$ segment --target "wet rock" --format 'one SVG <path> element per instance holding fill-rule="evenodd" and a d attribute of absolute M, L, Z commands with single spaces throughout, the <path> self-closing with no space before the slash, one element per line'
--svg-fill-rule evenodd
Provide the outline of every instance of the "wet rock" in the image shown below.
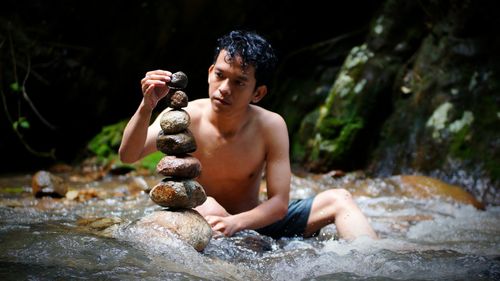
<path fill-rule="evenodd" d="M 179 108 L 187 107 L 188 103 L 188 97 L 186 93 L 182 91 L 176 91 L 170 96 L 169 101 L 169 106 L 175 109 L 181 109 Z"/>
<path fill-rule="evenodd" d="M 118 230 L 123 220 L 117 217 L 108 217 L 110 218 L 102 217 L 97 218 L 82 218 L 77 221 L 78 230 L 95 234 L 101 236 L 106 237 L 113 238 Z"/>
<path fill-rule="evenodd" d="M 32 192 L 35 197 L 49 196 L 59 198 L 64 197 L 68 189 L 67 185 L 62 178 L 54 175 L 49 172 L 41 170 L 34 174 L 32 178 Z"/>
<path fill-rule="evenodd" d="M 190 131 L 188 130 L 175 134 L 168 135 L 164 133 L 161 129 L 157 138 L 157 149 L 162 152 L 168 155 L 181 155 L 193 152 L 195 151 L 197 147 L 194 137 Z"/>
<path fill-rule="evenodd" d="M 65 197 L 66 199 L 80 202 L 84 202 L 90 200 L 94 198 L 99 198 L 101 199 L 109 197 L 109 194 L 104 190 L 92 188 L 86 188 L 88 189 L 75 190 L 71 190 L 66 193 Z"/>
<path fill-rule="evenodd" d="M 180 71 L 172 74 L 171 81 L 169 85 L 170 88 L 179 89 L 183 89 L 187 86 L 188 82 L 188 79 L 186 74 Z"/>
<path fill-rule="evenodd" d="M 136 170 L 136 168 L 131 165 L 121 164 L 115 165 L 117 164 L 112 164 L 109 169 L 109 174 L 114 175 L 124 175 Z"/>
<path fill-rule="evenodd" d="M 77 199 L 79 195 L 79 194 L 78 190 L 71 190 L 67 192 L 65 196 L 67 198 L 65 199 L 72 200 L 77 200 Z"/>
<path fill-rule="evenodd" d="M 84 226 L 89 228 L 90 229 L 101 231 L 113 225 L 121 223 L 122 221 L 121 219 L 116 217 L 106 218 L 101 217 L 99 218 L 82 218 L 78 220 L 77 221 L 77 225 L 80 226 Z"/>
<path fill-rule="evenodd" d="M 196 180 L 189 180 L 175 181 L 170 178 L 165 178 L 152 189 L 149 194 L 152 201 L 161 206 L 173 208 L 193 208 L 205 202 L 206 196 L 204 189 Z"/>
<path fill-rule="evenodd" d="M 181 132 L 185 130 L 189 127 L 190 121 L 190 116 L 186 111 L 182 110 L 170 110 L 164 113 L 163 113 L 160 120 L 160 124 L 161 128 L 165 134 L 176 134 Z"/>
<path fill-rule="evenodd" d="M 142 176 L 135 176 L 127 179 L 127 187 L 129 194 L 136 195 L 143 192 L 145 193 L 149 193 L 150 189 L 151 189 L 149 185 L 146 181 Z"/>
<path fill-rule="evenodd" d="M 429 177 L 416 175 L 402 175 L 400 176 L 391 177 L 394 181 L 399 182 L 405 193 L 405 196 L 416 198 L 423 198 L 438 197 L 451 199 L 458 202 L 471 205 L 479 209 L 483 209 L 485 208 L 484 204 L 480 202 L 471 194 L 461 187 L 449 184 L 437 179 Z"/>
<path fill-rule="evenodd" d="M 235 240 L 235 244 L 240 247 L 242 247 L 248 249 L 257 253 L 261 253 L 272 250 L 272 239 L 271 237 L 259 235 L 258 233 L 254 234 L 246 234 L 241 237 L 237 237 L 233 238 Z"/>
<path fill-rule="evenodd" d="M 157 172 L 162 175 L 171 177 L 190 178 L 195 178 L 199 176 L 201 172 L 201 163 L 197 158 L 187 155 L 183 157 L 179 156 L 167 156 L 163 157 L 157 165 Z"/>
<path fill-rule="evenodd" d="M 205 220 L 197 211 L 190 209 L 182 209 L 184 210 L 172 211 L 157 211 L 143 218 L 137 222 L 137 226 L 147 228 L 157 229 L 158 226 L 165 228 L 171 232 L 198 251 L 202 251 L 208 244 L 212 236 L 212 231 L 210 225 Z"/>

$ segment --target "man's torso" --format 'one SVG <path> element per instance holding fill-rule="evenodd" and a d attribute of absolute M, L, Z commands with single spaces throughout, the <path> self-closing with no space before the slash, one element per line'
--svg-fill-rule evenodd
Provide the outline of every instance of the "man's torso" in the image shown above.
<path fill-rule="evenodd" d="M 208 195 L 214 197 L 229 213 L 234 214 L 249 210 L 258 205 L 258 193 L 263 170 L 265 166 L 266 156 L 265 140 L 260 119 L 262 112 L 254 109 L 247 125 L 242 128 L 238 133 L 230 137 L 221 136 L 216 127 L 200 114 L 209 109 L 211 102 L 207 99 L 195 101 L 194 111 L 188 107 L 192 119 L 190 129 L 196 138 L 197 150 L 192 154 L 202 162 L 202 172 L 198 180 Z"/>

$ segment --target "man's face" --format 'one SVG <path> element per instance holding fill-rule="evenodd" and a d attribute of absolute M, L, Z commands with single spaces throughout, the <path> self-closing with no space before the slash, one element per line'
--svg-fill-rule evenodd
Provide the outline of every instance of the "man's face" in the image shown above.
<path fill-rule="evenodd" d="M 227 53 L 224 49 L 219 54 L 215 63 L 209 69 L 209 75 L 208 79 L 209 85 L 209 96 L 211 100 L 213 108 L 216 110 L 226 111 L 246 107 L 250 102 L 255 101 L 255 96 L 258 95 L 258 89 L 255 88 L 256 81 L 255 76 L 255 68 L 251 64 L 243 68 L 241 62 L 242 62 L 240 57 L 236 57 L 232 60 L 228 60 Z"/>

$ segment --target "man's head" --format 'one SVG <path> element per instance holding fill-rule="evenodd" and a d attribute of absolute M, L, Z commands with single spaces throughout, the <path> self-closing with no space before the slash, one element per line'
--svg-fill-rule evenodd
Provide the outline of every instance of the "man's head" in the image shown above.
<path fill-rule="evenodd" d="M 263 85 L 268 85 L 271 79 L 277 60 L 272 46 L 263 38 L 257 34 L 252 32 L 242 31 L 231 31 L 231 32 L 217 40 L 217 45 L 214 56 L 214 64 L 217 59 L 221 51 L 224 50 L 228 53 L 225 58 L 226 62 L 230 63 L 235 62 L 237 57 L 241 58 L 242 64 L 244 68 L 251 64 L 255 69 L 256 87 Z"/>

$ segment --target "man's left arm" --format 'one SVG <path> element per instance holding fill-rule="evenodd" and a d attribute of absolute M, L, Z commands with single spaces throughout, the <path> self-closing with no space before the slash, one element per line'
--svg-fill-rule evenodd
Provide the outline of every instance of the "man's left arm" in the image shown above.
<path fill-rule="evenodd" d="M 267 149 L 266 158 L 266 179 L 268 200 L 251 210 L 227 217 L 207 216 L 207 220 L 214 230 L 218 230 L 227 236 L 231 236 L 236 232 L 245 229 L 258 229 L 271 224 L 283 218 L 287 214 L 288 207 L 291 173 L 289 154 L 289 142 L 286 124 L 282 117 L 274 113 L 272 117 L 268 119 L 265 127 L 266 129 L 264 134 Z"/>

